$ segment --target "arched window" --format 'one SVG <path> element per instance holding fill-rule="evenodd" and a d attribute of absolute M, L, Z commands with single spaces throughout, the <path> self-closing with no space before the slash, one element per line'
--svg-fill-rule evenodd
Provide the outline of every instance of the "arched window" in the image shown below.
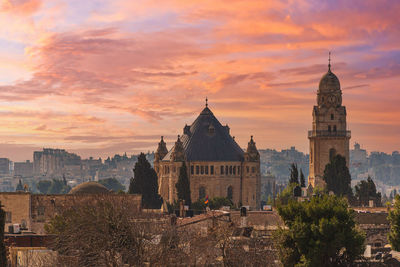
<path fill-rule="evenodd" d="M 232 175 L 232 166 L 230 166 L 229 169 L 229 174 Z"/>
<path fill-rule="evenodd" d="M 220 173 L 221 175 L 224 174 L 224 166 L 220 166 Z"/>
<path fill-rule="evenodd" d="M 233 187 L 231 186 L 230 185 L 227 189 L 227 198 L 231 200 L 233 199 Z"/>
<path fill-rule="evenodd" d="M 334 120 L 334 114 L 331 114 L 331 120 Z"/>
<path fill-rule="evenodd" d="M 331 162 L 332 160 L 336 155 L 336 150 L 333 148 L 332 147 L 329 151 L 329 158 Z"/>
<path fill-rule="evenodd" d="M 329 124 L 328 128 L 328 132 L 331 132 L 331 126 Z"/>
<path fill-rule="evenodd" d="M 205 187 L 201 186 L 199 189 L 199 200 L 202 199 L 204 199 L 206 195 L 206 191 Z"/>
<path fill-rule="evenodd" d="M 337 130 L 336 125 L 333 126 L 333 131 L 336 132 Z"/>

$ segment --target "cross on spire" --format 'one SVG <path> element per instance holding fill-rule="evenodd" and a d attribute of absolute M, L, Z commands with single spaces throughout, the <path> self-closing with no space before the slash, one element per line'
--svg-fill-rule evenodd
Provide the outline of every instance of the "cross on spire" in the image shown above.
<path fill-rule="evenodd" d="M 206 96 L 206 107 L 208 107 L 208 98 Z"/>
<path fill-rule="evenodd" d="M 328 65 L 328 69 L 330 72 L 331 68 L 331 51 L 329 51 L 329 54 L 328 63 L 329 61 Z"/>

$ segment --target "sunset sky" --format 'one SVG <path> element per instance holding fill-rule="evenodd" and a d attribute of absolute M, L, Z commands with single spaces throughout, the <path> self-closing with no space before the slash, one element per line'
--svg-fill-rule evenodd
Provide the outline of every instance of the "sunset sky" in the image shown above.
<path fill-rule="evenodd" d="M 252 134 L 259 149 L 268 148 L 282 149 L 293 146 L 308 154 L 307 130 L 311 128 L 313 107 L 320 78 L 327 71 L 328 51 L 332 51 L 332 70 L 340 80 L 343 92 L 343 103 L 347 109 L 348 128 L 352 131 L 351 147 L 356 141 L 369 151 L 391 152 L 400 148 L 400 1 L 352 0 L 333 1 L 211 0 L 153 0 L 103 0 L 50 0 L 0 0 L 0 157 L 8 157 L 15 161 L 32 159 L 32 151 L 43 147 L 64 148 L 84 156 L 104 157 L 118 153 L 132 153 L 155 150 L 161 135 L 165 136 L 169 149 L 186 123 L 190 125 L 203 108 L 207 96 L 211 109 L 223 125 L 227 123 L 240 146 L 245 147 Z"/>

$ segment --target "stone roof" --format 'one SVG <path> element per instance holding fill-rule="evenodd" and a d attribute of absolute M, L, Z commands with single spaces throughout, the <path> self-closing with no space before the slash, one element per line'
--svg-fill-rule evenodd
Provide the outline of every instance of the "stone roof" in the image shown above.
<path fill-rule="evenodd" d="M 184 134 L 179 138 L 177 142 L 182 142 L 184 153 L 185 161 L 242 161 L 244 157 L 244 152 L 229 133 L 229 126 L 222 126 L 210 109 L 206 106 L 191 126 L 184 126 Z M 163 159 L 163 161 L 170 161 L 172 154 L 175 151 L 174 146 Z"/>
<path fill-rule="evenodd" d="M 327 73 L 321 78 L 319 85 L 319 90 L 320 92 L 335 91 L 340 90 L 340 84 L 339 80 L 335 74 L 329 69 Z"/>
<path fill-rule="evenodd" d="M 106 188 L 106 187 L 101 184 L 97 182 L 96 182 L 91 181 L 87 182 L 80 184 L 73 188 L 71 190 L 68 194 L 107 194 L 111 192 Z"/>

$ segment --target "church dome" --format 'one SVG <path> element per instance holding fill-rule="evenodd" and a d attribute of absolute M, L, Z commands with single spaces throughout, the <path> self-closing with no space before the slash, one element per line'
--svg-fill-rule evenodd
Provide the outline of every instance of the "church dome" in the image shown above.
<path fill-rule="evenodd" d="M 339 91 L 340 89 L 340 84 L 339 80 L 335 74 L 329 69 L 327 73 L 321 78 L 319 85 L 319 90 L 320 92 L 335 91 Z"/>
<path fill-rule="evenodd" d="M 106 188 L 106 187 L 101 184 L 97 182 L 90 181 L 78 185 L 70 190 L 69 194 L 107 194 L 111 192 Z"/>

